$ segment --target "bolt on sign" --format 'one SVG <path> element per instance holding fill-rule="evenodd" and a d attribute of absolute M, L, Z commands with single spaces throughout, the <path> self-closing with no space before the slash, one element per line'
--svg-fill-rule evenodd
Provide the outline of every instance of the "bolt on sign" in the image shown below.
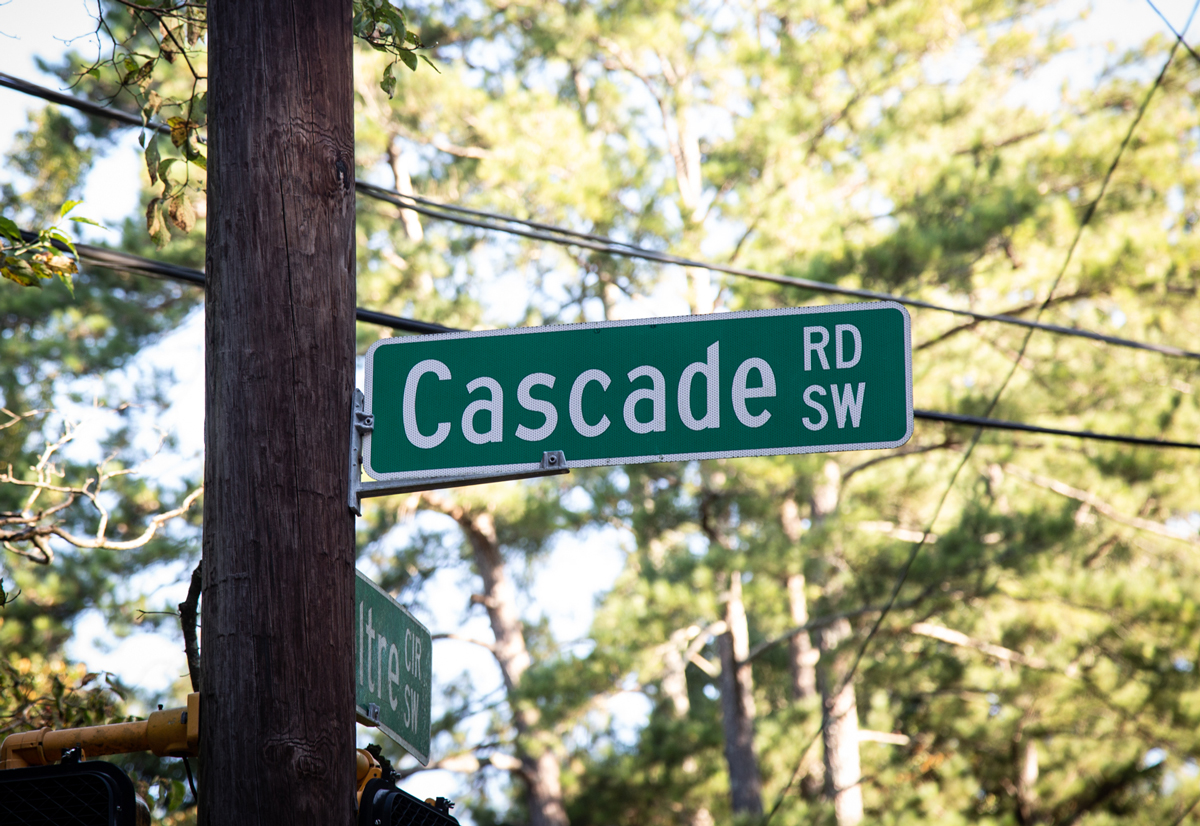
<path fill-rule="evenodd" d="M 388 594 L 356 569 L 355 596 L 355 623 L 356 712 L 359 723 L 377 727 L 418 759 L 422 766 L 428 764 L 431 726 L 431 678 L 432 648 L 430 632 Z"/>
<path fill-rule="evenodd" d="M 366 404 L 375 426 L 365 440 L 364 468 L 376 481 L 411 480 L 456 474 L 500 475 L 538 470 L 544 451 L 563 450 L 569 467 L 887 448 L 905 444 L 913 430 L 910 316 L 899 303 L 878 302 L 641 320 L 442 334 L 381 340 L 370 347 L 366 359 Z"/>

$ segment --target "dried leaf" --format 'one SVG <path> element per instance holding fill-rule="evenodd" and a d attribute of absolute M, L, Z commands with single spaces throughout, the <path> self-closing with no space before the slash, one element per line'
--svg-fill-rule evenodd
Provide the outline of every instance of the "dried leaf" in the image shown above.
<path fill-rule="evenodd" d="M 168 212 L 171 222 L 178 228 L 185 233 L 189 232 L 194 226 L 196 218 L 195 211 L 188 198 L 184 194 L 180 193 L 171 197 L 168 203 Z"/>
<path fill-rule="evenodd" d="M 170 128 L 171 139 L 173 143 L 177 148 L 182 146 L 187 143 L 191 131 L 196 129 L 200 126 L 192 121 L 183 117 L 176 116 L 168 119 L 168 124 Z"/>
<path fill-rule="evenodd" d="M 146 209 L 147 232 L 158 248 L 162 248 L 170 239 L 169 231 L 162 217 L 161 198 L 153 198 Z"/>
<path fill-rule="evenodd" d="M 3 263 L 0 267 L 0 275 L 23 286 L 32 286 L 41 287 L 39 277 L 47 277 L 37 273 L 29 262 L 19 258 L 10 256 L 3 259 Z"/>
<path fill-rule="evenodd" d="M 158 171 L 160 160 L 160 154 L 157 145 L 156 139 L 152 137 L 149 141 L 145 151 L 145 159 L 150 179 L 151 185 L 155 184 L 158 179 Z"/>

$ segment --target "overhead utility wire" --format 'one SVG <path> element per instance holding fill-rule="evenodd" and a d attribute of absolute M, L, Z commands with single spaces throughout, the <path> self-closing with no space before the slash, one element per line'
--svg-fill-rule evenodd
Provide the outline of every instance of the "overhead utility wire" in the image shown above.
<path fill-rule="evenodd" d="M 967 425 L 992 429 L 1017 431 L 1164 448 L 1200 449 L 1200 443 L 1159 440 L 1141 437 L 1052 428 L 1011 421 L 928 410 L 914 409 L 914 418 L 956 425 Z M 81 260 L 99 266 L 140 275 L 174 280 L 202 287 L 206 281 L 204 272 L 135 255 L 83 244 L 75 244 Z M 432 334 L 461 331 L 461 329 L 392 315 L 363 308 L 356 308 L 356 317 L 359 321 L 419 334 Z M 37 236 L 25 231 L 22 236 L 30 240 Z M 58 248 L 65 250 L 66 246 L 60 242 L 54 242 Z"/>
<path fill-rule="evenodd" d="M 795 277 L 687 258 L 564 228 L 550 226 L 512 217 L 465 208 L 407 195 L 362 181 L 356 181 L 356 188 L 360 193 L 430 217 L 487 230 L 500 232 L 562 245 L 576 246 L 613 255 L 701 269 L 823 293 L 875 300 L 889 300 L 908 306 L 965 316 L 975 320 L 997 322 L 1069 336 L 1085 338 L 1118 346 L 1155 352 L 1166 355 L 1200 360 L 1200 353 L 1172 346 L 1138 341 L 1104 334 L 1080 328 L 1068 327 L 1001 314 L 989 314 L 941 305 L 931 302 L 873 290 L 853 288 Z M 450 212 L 481 215 L 490 219 L 539 228 L 535 229 L 520 229 L 456 215 Z"/>
<path fill-rule="evenodd" d="M 1051 428 L 983 417 L 956 414 L 930 410 L 914 409 L 914 418 L 947 423 L 997 429 L 1062 436 L 1146 446 L 1200 449 L 1200 443 L 1159 440 L 1142 437 L 1098 433 L 1090 431 Z"/>
<path fill-rule="evenodd" d="M 1193 47 L 1186 42 L 1182 33 L 1176 30 L 1169 20 L 1155 4 L 1152 0 L 1147 0 L 1148 4 L 1164 23 L 1175 37 L 1178 45 L 1182 45 L 1199 64 L 1200 62 L 1200 56 Z"/>
<path fill-rule="evenodd" d="M 201 287 L 205 285 L 205 272 L 126 253 L 84 244 L 75 244 L 79 258 L 97 266 L 144 276 L 173 280 Z M 355 310 L 357 320 L 397 330 L 421 334 L 450 332 L 454 329 L 435 323 L 405 318 L 359 307 Z M 34 233 L 21 232 L 25 240 L 33 240 L 37 237 Z M 66 245 L 56 241 L 54 245 L 61 250 L 67 251 Z"/>
<path fill-rule="evenodd" d="M 164 124 L 154 122 L 144 123 L 139 115 L 111 107 L 104 106 L 34 84 L 19 78 L 0 72 L 0 85 L 22 93 L 73 108 L 94 117 L 115 120 L 133 127 L 143 127 L 165 134 L 170 134 L 170 127 Z"/>
<path fill-rule="evenodd" d="M 1200 353 L 1168 345 L 1137 341 L 1078 328 L 1032 321 L 1009 315 L 981 313 L 883 292 L 845 287 L 818 281 L 686 258 L 645 248 L 635 244 L 602 236 L 506 215 L 445 203 L 414 195 L 407 195 L 356 179 L 356 189 L 365 196 L 388 202 L 433 218 L 491 231 L 506 233 L 562 245 L 571 245 L 609 254 L 673 265 L 698 268 L 828 294 L 875 300 L 889 300 L 909 306 L 954 314 L 975 320 L 1013 325 L 1171 356 L 1200 360 Z M 0 84 L 26 94 L 74 108 L 92 116 L 110 118 L 135 127 L 144 126 L 139 116 L 86 101 L 33 84 L 0 72 Z M 144 127 L 169 135 L 169 127 L 152 121 Z M 496 221 L 528 227 L 524 230 L 489 222 Z"/>

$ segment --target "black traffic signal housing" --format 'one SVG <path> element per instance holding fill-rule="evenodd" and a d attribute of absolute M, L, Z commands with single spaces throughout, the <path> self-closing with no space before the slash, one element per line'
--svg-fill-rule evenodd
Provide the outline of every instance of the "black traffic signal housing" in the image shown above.
<path fill-rule="evenodd" d="M 111 764 L 100 761 L 64 762 L 58 765 L 38 766 L 0 771 L 0 824 L 7 826 L 138 826 L 138 812 L 134 786 L 126 774 Z"/>
<path fill-rule="evenodd" d="M 459 822 L 447 812 L 452 805 L 440 797 L 433 806 L 395 787 L 392 783 L 381 778 L 370 780 L 364 788 L 359 808 L 358 826 L 458 826 Z"/>

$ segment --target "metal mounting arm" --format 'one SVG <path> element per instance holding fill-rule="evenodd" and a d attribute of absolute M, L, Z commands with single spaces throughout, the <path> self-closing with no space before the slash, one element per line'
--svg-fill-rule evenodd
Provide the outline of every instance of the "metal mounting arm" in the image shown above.
<path fill-rule="evenodd" d="M 558 475 L 569 473 L 564 451 L 544 451 L 538 470 L 502 475 L 452 475 L 424 478 L 401 483 L 393 482 L 363 481 L 362 476 L 362 453 L 364 436 L 373 430 L 374 423 L 372 415 L 366 413 L 364 393 L 356 388 L 354 392 L 351 431 L 348 496 L 348 507 L 361 517 L 361 502 L 363 498 L 441 489 L 503 481 Z"/>

